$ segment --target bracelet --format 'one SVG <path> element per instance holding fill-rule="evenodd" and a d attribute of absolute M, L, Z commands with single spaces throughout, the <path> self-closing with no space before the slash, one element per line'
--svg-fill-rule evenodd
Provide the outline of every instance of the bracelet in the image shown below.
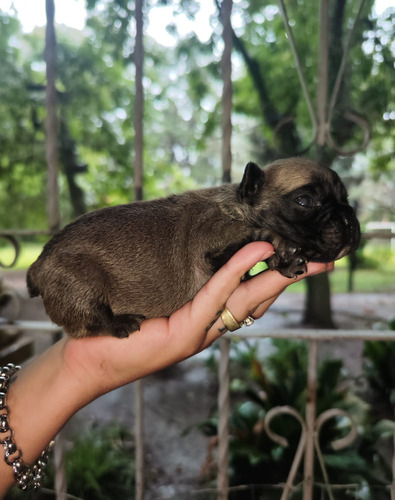
<path fill-rule="evenodd" d="M 36 490 L 41 486 L 44 470 L 47 464 L 50 452 L 53 446 L 54 440 L 49 444 L 32 466 L 25 463 L 22 458 L 22 452 L 17 446 L 14 439 L 14 431 L 8 422 L 9 413 L 9 409 L 6 403 L 6 397 L 12 378 L 21 367 L 8 362 L 6 366 L 0 368 L 0 442 L 3 446 L 5 451 L 5 455 L 4 459 L 7 465 L 12 466 L 17 486 L 22 490 Z M 6 437 L 1 438 L 1 434 L 7 434 Z"/>

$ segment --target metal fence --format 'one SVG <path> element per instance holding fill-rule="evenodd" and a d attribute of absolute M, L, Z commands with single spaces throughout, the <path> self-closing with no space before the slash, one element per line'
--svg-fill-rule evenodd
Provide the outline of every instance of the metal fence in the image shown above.
<path fill-rule="evenodd" d="M 336 417 L 348 418 L 350 429 L 346 436 L 331 443 L 333 449 L 338 451 L 350 445 L 356 438 L 358 433 L 357 426 L 352 417 L 342 409 L 332 408 L 317 415 L 317 351 L 319 343 L 323 341 L 356 340 L 395 341 L 395 330 L 342 330 L 298 329 L 278 329 L 274 331 L 262 331 L 257 328 L 252 332 L 243 330 L 238 334 L 226 334 L 220 341 L 218 408 L 219 419 L 217 465 L 218 469 L 217 488 L 191 491 L 191 498 L 226 500 L 233 491 L 245 492 L 245 498 L 264 498 L 262 491 L 277 490 L 281 500 L 290 499 L 296 491 L 305 500 L 312 500 L 314 487 L 322 489 L 322 498 L 336 500 L 336 491 L 345 490 L 359 492 L 361 484 L 335 484 L 336 478 L 329 477 L 324 461 L 319 439 L 322 427 L 329 420 Z M 288 406 L 274 407 L 267 412 L 264 423 L 266 432 L 271 439 L 280 445 L 288 446 L 285 438 L 274 433 L 271 428 L 272 421 L 284 415 L 292 416 L 299 422 L 301 429 L 300 440 L 285 484 L 263 485 L 243 485 L 230 487 L 228 479 L 229 453 L 229 431 L 228 422 L 230 410 L 230 395 L 229 391 L 230 373 L 230 352 L 231 342 L 236 339 L 296 339 L 308 341 L 308 365 L 306 385 L 307 391 L 307 401 L 304 418 L 294 407 Z M 66 498 L 61 491 L 65 484 L 64 472 L 61 449 L 63 445 L 60 440 L 56 454 L 57 472 L 56 484 L 61 485 L 57 492 L 57 498 Z M 58 329 L 49 323 L 18 321 L 14 325 L 24 330 L 40 330 L 54 333 Z M 393 482 L 387 486 L 388 498 L 395 500 L 395 453 L 392 463 Z M 144 456 L 143 449 L 136 449 L 136 466 L 144 477 Z M 136 498 L 145 498 L 144 483 L 139 481 L 136 485 Z M 321 483 L 316 481 L 315 463 L 319 464 L 321 475 L 325 480 Z M 137 440 L 138 446 L 144 447 L 143 427 L 140 422 L 141 434 Z M 303 467 L 303 481 L 297 480 L 297 475 Z M 143 419 L 143 414 L 136 413 L 135 419 Z"/>
<path fill-rule="evenodd" d="M 357 436 L 357 427 L 351 416 L 341 409 L 332 408 L 321 414 L 317 414 L 317 352 L 319 343 L 324 341 L 355 340 L 395 341 L 395 330 L 330 330 L 297 328 L 293 329 L 277 329 L 273 331 L 267 331 L 255 326 L 251 329 L 243 329 L 237 334 L 227 334 L 219 340 L 220 344 L 218 407 L 219 420 L 218 429 L 218 447 L 217 460 L 218 472 L 216 489 L 201 489 L 190 493 L 197 498 L 227 500 L 231 491 L 244 491 L 252 498 L 265 498 L 260 493 L 263 485 L 247 485 L 230 487 L 228 478 L 229 456 L 229 431 L 230 395 L 229 391 L 230 375 L 230 347 L 233 339 L 298 339 L 308 342 L 308 365 L 306 385 L 307 393 L 307 401 L 304 417 L 294 408 L 287 406 L 272 408 L 265 416 L 265 429 L 269 437 L 281 446 L 287 446 L 285 438 L 274 433 L 271 428 L 272 421 L 284 415 L 292 416 L 299 422 L 301 430 L 299 443 L 285 484 L 265 485 L 265 488 L 280 490 L 278 495 L 283 500 L 291 498 L 296 491 L 305 500 L 312 500 L 314 487 L 321 488 L 323 498 L 336 499 L 336 492 L 342 489 L 357 490 L 361 486 L 350 484 L 344 485 L 334 484 L 335 478 L 329 477 L 320 446 L 319 438 L 322 427 L 328 420 L 337 417 L 348 418 L 350 430 L 347 436 L 332 442 L 333 450 L 340 450 L 350 445 Z M 139 434 L 136 438 L 136 468 L 139 472 L 139 480 L 136 484 L 136 498 L 143 499 L 145 486 L 141 479 L 144 475 L 144 453 L 143 412 L 141 408 L 135 414 L 136 424 L 135 428 Z M 12 325 L 25 331 L 36 330 L 59 333 L 59 328 L 50 323 L 15 321 Z M 61 491 L 65 486 L 64 469 L 62 462 L 62 444 L 60 443 L 56 452 L 57 472 L 57 498 L 65 498 Z M 392 484 L 387 486 L 389 498 L 395 500 L 395 453 L 392 462 Z M 320 484 L 316 482 L 315 464 L 319 465 L 324 481 Z M 303 481 L 297 480 L 297 474 L 303 467 Z M 143 399 L 140 393 L 139 398 L 141 404 Z"/>
<path fill-rule="evenodd" d="M 319 441 L 320 432 L 324 424 L 329 420 L 336 417 L 344 417 L 349 420 L 350 428 L 348 435 L 331 443 L 333 449 L 339 451 L 353 443 L 358 434 L 357 426 L 352 417 L 342 409 L 332 408 L 322 413 L 317 415 L 317 391 L 318 387 L 317 368 L 317 357 L 318 343 L 324 341 L 349 340 L 356 340 L 395 341 L 395 331 L 387 330 L 376 331 L 370 330 L 331 330 L 309 329 L 279 329 L 271 332 L 261 331 L 236 335 L 228 334 L 220 340 L 221 344 L 221 352 L 219 372 L 219 383 L 218 408 L 220 422 L 218 436 L 218 487 L 217 496 L 218 500 L 227 499 L 229 492 L 235 488 L 229 488 L 228 481 L 228 452 L 229 430 L 227 425 L 230 404 L 229 397 L 229 377 L 230 343 L 232 338 L 264 339 L 262 338 L 304 340 L 308 342 L 308 365 L 306 385 L 307 391 L 307 401 L 304 418 L 296 409 L 290 406 L 273 407 L 265 416 L 265 429 L 270 439 L 283 446 L 289 445 L 285 438 L 274 433 L 271 429 L 271 421 L 283 415 L 293 416 L 301 425 L 301 436 L 285 485 L 271 485 L 272 488 L 282 488 L 281 500 L 289 499 L 295 491 L 303 491 L 303 500 L 312 500 L 314 484 L 319 487 L 327 494 L 321 498 L 336 499 L 336 491 L 343 489 L 358 489 L 362 485 L 341 485 L 333 483 L 328 475 Z M 391 500 L 395 500 L 395 453 L 392 462 L 392 484 L 387 486 Z M 315 481 L 314 459 L 317 458 L 325 482 L 321 485 Z M 296 483 L 296 476 L 303 464 L 303 481 Z M 247 491 L 252 491 L 250 486 L 246 485 L 238 488 L 243 488 Z"/>

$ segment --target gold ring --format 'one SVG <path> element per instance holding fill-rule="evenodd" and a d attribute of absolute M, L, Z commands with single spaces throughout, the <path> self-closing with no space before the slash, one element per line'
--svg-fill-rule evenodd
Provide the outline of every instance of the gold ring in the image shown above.
<path fill-rule="evenodd" d="M 239 322 L 237 321 L 229 310 L 229 309 L 225 308 L 222 312 L 221 314 L 221 318 L 226 328 L 231 332 L 232 332 L 239 329 L 245 324 L 246 326 L 250 326 L 254 323 L 254 319 L 250 316 L 249 316 L 243 321 Z"/>

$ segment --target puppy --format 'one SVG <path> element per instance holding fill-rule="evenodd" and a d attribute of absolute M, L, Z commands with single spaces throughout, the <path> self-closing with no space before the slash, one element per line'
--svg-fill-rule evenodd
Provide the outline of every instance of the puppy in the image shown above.
<path fill-rule="evenodd" d="M 360 241 L 360 229 L 354 211 L 348 203 L 346 189 L 335 172 L 306 159 L 294 158 L 274 162 L 263 170 L 253 163 L 247 164 L 241 183 L 192 191 L 166 198 L 105 208 L 82 216 L 64 228 L 46 244 L 41 255 L 28 271 L 27 284 L 31 298 L 41 294 L 48 316 L 75 338 L 98 335 L 111 335 L 121 338 L 138 329 L 145 318 L 168 316 L 192 298 L 208 280 L 236 251 L 249 242 L 260 240 L 272 243 L 277 253 L 267 260 L 269 269 L 276 269 L 286 277 L 295 277 L 306 272 L 308 261 L 329 262 L 355 251 Z"/>

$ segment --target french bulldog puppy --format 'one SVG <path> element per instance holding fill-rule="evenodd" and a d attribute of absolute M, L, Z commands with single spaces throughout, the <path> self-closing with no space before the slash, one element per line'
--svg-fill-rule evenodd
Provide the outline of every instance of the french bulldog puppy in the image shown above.
<path fill-rule="evenodd" d="M 292 158 L 276 161 L 263 169 L 252 163 L 247 164 L 241 183 L 192 191 L 166 198 L 105 208 L 82 216 L 64 228 L 45 245 L 42 253 L 28 271 L 27 286 L 31 297 L 42 296 L 47 313 L 53 322 L 63 327 L 68 334 L 76 338 L 99 335 L 111 335 L 122 338 L 137 330 L 144 319 L 169 315 L 195 296 L 197 292 L 208 280 L 236 251 L 249 242 L 260 240 L 271 242 L 277 252 L 267 261 L 269 269 L 276 269 L 286 277 L 295 277 L 306 272 L 308 261 L 330 262 L 357 250 L 360 238 L 359 224 L 353 209 L 348 203 L 346 190 L 336 172 L 305 159 Z"/>

